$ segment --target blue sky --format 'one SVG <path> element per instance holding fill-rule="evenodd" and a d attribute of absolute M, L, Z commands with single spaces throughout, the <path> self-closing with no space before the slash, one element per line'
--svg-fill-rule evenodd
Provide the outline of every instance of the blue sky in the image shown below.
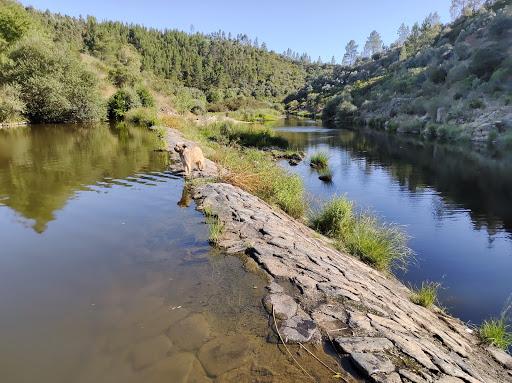
<path fill-rule="evenodd" d="M 281 52 L 288 48 L 301 52 L 307 52 L 315 60 L 319 56 L 328 61 L 334 54 L 340 62 L 347 40 L 354 39 L 362 47 L 367 36 L 374 29 L 381 33 L 387 46 L 396 39 L 396 31 L 401 22 L 411 25 L 416 21 L 421 21 L 429 12 L 438 11 L 443 22 L 448 22 L 450 0 L 319 0 L 312 1 L 292 0 L 260 0 L 256 1 L 214 0 L 146 0 L 142 1 L 128 0 L 90 0 L 84 1 L 62 0 L 22 0 L 23 5 L 30 5 L 36 8 L 75 16 L 84 15 L 94 15 L 100 20 L 107 19 L 138 23 L 157 28 L 181 29 L 188 32 L 193 24 L 196 31 L 208 33 L 221 29 L 232 34 L 245 33 L 251 38 L 258 37 L 260 43 L 265 41 L 269 49 Z"/>

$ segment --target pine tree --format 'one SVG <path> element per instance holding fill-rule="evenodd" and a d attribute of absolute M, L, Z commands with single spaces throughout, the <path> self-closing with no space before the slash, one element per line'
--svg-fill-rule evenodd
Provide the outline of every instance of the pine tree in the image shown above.
<path fill-rule="evenodd" d="M 396 42 L 399 46 L 404 44 L 410 34 L 410 28 L 404 23 L 402 23 L 399 28 L 397 34 L 398 34 L 398 38 Z"/>
<path fill-rule="evenodd" d="M 332 56 L 331 61 L 331 65 L 335 65 L 336 63 L 336 61 L 335 56 Z"/>
<path fill-rule="evenodd" d="M 347 44 L 345 48 L 345 53 L 343 57 L 342 64 L 348 66 L 350 66 L 354 64 L 357 58 L 358 52 L 358 46 L 354 40 L 350 40 Z"/>
<path fill-rule="evenodd" d="M 469 15 L 477 11 L 483 4 L 485 0 L 452 0 L 451 3 L 450 12 L 453 19 L 457 19 L 460 16 L 465 15 Z"/>
<path fill-rule="evenodd" d="M 381 52 L 383 49 L 383 42 L 380 35 L 377 31 L 373 30 L 370 34 L 365 44 L 364 50 L 363 52 L 363 56 L 368 57 L 370 57 L 377 53 Z"/>

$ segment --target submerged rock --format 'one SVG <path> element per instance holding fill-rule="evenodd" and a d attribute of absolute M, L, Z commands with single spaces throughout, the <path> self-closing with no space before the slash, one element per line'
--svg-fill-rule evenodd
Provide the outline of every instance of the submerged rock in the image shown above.
<path fill-rule="evenodd" d="M 210 326 L 202 314 L 192 314 L 192 315 L 171 326 L 168 330 L 167 334 L 171 340 L 180 350 L 189 351 L 197 349 L 206 342 L 210 334 Z"/>
<path fill-rule="evenodd" d="M 135 370 L 143 369 L 152 365 L 158 361 L 165 358 L 172 349 L 173 345 L 169 339 L 164 334 L 159 336 L 137 344 L 131 354 L 132 365 Z"/>
<path fill-rule="evenodd" d="M 241 366 L 248 361 L 248 339 L 244 337 L 234 335 L 236 336 L 231 336 L 213 339 L 200 348 L 198 355 L 199 360 L 205 369 L 209 376 L 216 377 Z"/>

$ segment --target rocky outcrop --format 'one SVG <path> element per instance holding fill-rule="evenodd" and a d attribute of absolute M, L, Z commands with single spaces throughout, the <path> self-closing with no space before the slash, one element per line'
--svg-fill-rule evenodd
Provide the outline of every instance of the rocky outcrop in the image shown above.
<path fill-rule="evenodd" d="M 330 241 L 289 216 L 254 196 L 224 182 L 196 185 L 193 195 L 199 210 L 208 207 L 216 213 L 224 225 L 224 233 L 217 244 L 229 253 L 244 253 L 255 260 L 266 272 L 272 282 L 269 286 L 269 294 L 263 302 L 269 313 L 273 311 L 277 318 L 279 330 L 285 341 L 302 343 L 323 338 L 332 340 L 341 352 L 349 356 L 355 366 L 374 382 L 512 382 L 507 359 L 501 354 L 496 357 L 480 344 L 475 334 L 463 323 L 439 310 L 432 311 L 411 303 L 409 289 L 391 276 L 382 274 L 347 254 L 335 250 Z"/>

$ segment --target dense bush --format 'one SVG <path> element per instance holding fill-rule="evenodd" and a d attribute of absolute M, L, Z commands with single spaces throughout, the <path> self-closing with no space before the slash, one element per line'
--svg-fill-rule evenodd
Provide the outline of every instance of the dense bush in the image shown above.
<path fill-rule="evenodd" d="M 154 98 L 147 88 L 143 87 L 144 86 L 139 86 L 136 90 L 138 96 L 141 104 L 144 107 L 152 107 L 156 104 Z"/>
<path fill-rule="evenodd" d="M 138 94 L 130 88 L 124 88 L 119 90 L 113 95 L 111 97 L 108 102 L 108 118 L 111 120 L 119 120 L 123 119 L 125 115 L 130 109 L 140 107 L 141 103 Z"/>
<path fill-rule="evenodd" d="M 73 122 L 97 120 L 104 118 L 104 111 L 97 88 L 97 79 L 93 74 L 86 70 L 78 57 L 63 46 L 59 46 L 41 37 L 33 36 L 19 42 L 9 54 L 10 62 L 3 67 L 5 82 L 22 88 L 21 97 L 26 106 L 25 115 L 33 122 Z"/>
<path fill-rule="evenodd" d="M 8 45 L 17 41 L 29 30 L 31 22 L 29 17 L 23 8 L 23 7 L 15 3 L 7 3 L 3 1 L 0 4 L 0 52 L 5 49 Z"/>
<path fill-rule="evenodd" d="M 470 72 L 481 78 L 486 80 L 490 78 L 493 73 L 500 65 L 505 58 L 505 55 L 502 50 L 499 46 L 491 46 L 479 49 L 478 49 L 474 55 L 471 63 L 469 67 Z"/>
<path fill-rule="evenodd" d="M 13 122 L 23 120 L 22 116 L 26 109 L 25 104 L 21 99 L 20 95 L 20 91 L 18 87 L 7 85 L 3 85 L 5 86 L 0 87 L 0 122 Z"/>
<path fill-rule="evenodd" d="M 126 112 L 125 116 L 125 120 L 136 124 L 148 127 L 154 126 L 158 124 L 158 119 L 157 115 L 156 110 L 151 108 L 139 107 L 130 110 Z"/>
<path fill-rule="evenodd" d="M 447 70 L 441 67 L 436 67 L 431 70 L 429 74 L 429 77 L 432 82 L 436 84 L 444 83 L 446 79 L 447 75 Z"/>
<path fill-rule="evenodd" d="M 512 31 L 512 17 L 505 15 L 497 15 L 491 23 L 489 27 L 489 32 L 492 36 L 497 37 L 502 37 L 506 33 Z"/>

